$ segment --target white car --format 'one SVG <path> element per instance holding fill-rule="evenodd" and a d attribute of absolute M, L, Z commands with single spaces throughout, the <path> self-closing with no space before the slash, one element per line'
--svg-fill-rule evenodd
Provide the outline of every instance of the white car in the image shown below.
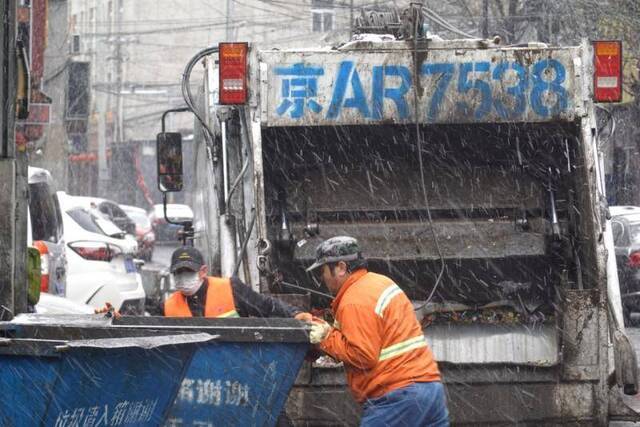
<path fill-rule="evenodd" d="M 156 204 L 150 212 L 149 216 L 157 241 L 175 241 L 179 240 L 178 232 L 182 227 L 179 225 L 166 223 L 163 204 Z M 177 223 L 187 221 L 193 221 L 193 211 L 188 205 L 178 204 L 167 204 L 167 217 L 173 222 Z"/>
<path fill-rule="evenodd" d="M 42 168 L 28 167 L 29 202 L 27 212 L 28 217 L 27 226 L 27 245 L 35 247 L 40 252 L 42 267 L 41 274 L 41 291 L 64 297 L 66 293 L 66 274 L 67 266 L 63 227 L 58 199 L 55 192 L 55 184 L 49 172 Z"/>
<path fill-rule="evenodd" d="M 67 298 L 58 297 L 47 293 L 41 293 L 39 302 L 35 306 L 35 312 L 38 314 L 94 314 L 94 308 L 88 305 L 75 302 Z"/>
<path fill-rule="evenodd" d="M 73 196 L 69 196 L 59 191 L 58 197 L 61 202 L 67 252 L 68 269 L 67 278 L 67 298 L 79 303 L 87 304 L 96 308 L 102 308 L 107 301 L 123 314 L 144 314 L 145 293 L 142 284 L 141 277 L 137 270 L 134 259 L 137 248 L 137 242 L 117 237 L 124 234 L 115 224 L 82 207 L 75 205 L 72 201 Z"/>
<path fill-rule="evenodd" d="M 97 228 L 99 233 L 111 238 L 116 239 L 117 245 L 123 249 L 126 254 L 135 254 L 137 250 L 138 246 L 134 236 L 124 231 L 119 227 L 107 218 L 100 212 L 93 208 L 86 208 L 85 201 L 92 198 L 78 196 L 74 196 L 67 194 L 61 190 L 57 194 L 63 212 L 76 208 L 80 208 L 92 215 L 92 221 Z M 85 230 L 92 231 L 96 229 L 89 223 L 80 224 Z"/>
<path fill-rule="evenodd" d="M 620 206 L 609 206 L 609 210 L 610 214 L 612 217 L 616 216 L 634 214 L 640 214 L 640 207 L 634 206 L 630 206 L 622 205 Z"/>
<path fill-rule="evenodd" d="M 112 232 L 114 237 L 127 239 L 131 243 L 137 244 L 136 235 L 136 228 L 135 223 L 120 207 L 117 203 L 103 198 L 80 196 L 74 196 L 66 194 L 68 207 L 77 206 L 84 208 L 116 225 L 119 230 L 123 232 L 122 236 L 116 231 Z"/>

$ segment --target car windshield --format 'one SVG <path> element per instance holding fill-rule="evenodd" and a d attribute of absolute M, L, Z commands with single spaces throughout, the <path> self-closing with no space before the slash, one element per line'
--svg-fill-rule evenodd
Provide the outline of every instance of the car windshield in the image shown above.
<path fill-rule="evenodd" d="M 107 234 L 97 225 L 97 218 L 93 215 L 87 211 L 82 208 L 74 208 L 67 211 L 67 214 L 79 225 L 84 229 L 91 232 L 101 234 Z"/>
<path fill-rule="evenodd" d="M 147 216 L 144 212 L 133 211 L 127 210 L 126 212 L 127 216 L 133 220 L 136 224 L 138 226 L 142 228 L 150 228 L 151 224 Z"/>

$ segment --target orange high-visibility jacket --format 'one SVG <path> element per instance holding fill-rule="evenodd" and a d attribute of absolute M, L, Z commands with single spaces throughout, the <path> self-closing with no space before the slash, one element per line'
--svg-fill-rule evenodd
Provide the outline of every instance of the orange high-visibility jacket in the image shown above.
<path fill-rule="evenodd" d="M 235 306 L 231 282 L 229 278 L 207 277 L 207 291 L 205 305 L 204 316 L 209 318 L 218 317 L 239 317 Z M 171 295 L 164 303 L 164 315 L 167 317 L 191 317 L 193 316 L 185 296 L 179 291 Z"/>
<path fill-rule="evenodd" d="M 388 277 L 359 269 L 352 273 L 341 288 L 332 305 L 336 322 L 328 335 L 320 344 L 321 349 L 336 359 L 344 362 L 349 385 L 356 400 L 362 403 L 368 398 L 375 398 L 415 382 L 427 382 L 440 381 L 440 373 L 431 351 L 428 347 L 421 327 L 415 315 L 412 304 L 404 292 Z"/>

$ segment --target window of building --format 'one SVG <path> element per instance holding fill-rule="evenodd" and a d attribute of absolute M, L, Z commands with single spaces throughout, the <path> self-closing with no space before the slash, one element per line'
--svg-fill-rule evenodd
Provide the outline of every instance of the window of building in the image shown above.
<path fill-rule="evenodd" d="M 335 30 L 335 10 L 333 6 L 333 0 L 313 0 L 311 5 L 312 25 L 312 32 L 325 32 Z"/>

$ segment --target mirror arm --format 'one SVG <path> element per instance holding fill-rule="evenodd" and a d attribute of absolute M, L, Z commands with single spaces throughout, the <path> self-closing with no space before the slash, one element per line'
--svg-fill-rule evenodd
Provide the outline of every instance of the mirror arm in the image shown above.
<path fill-rule="evenodd" d="M 164 218 L 168 224 L 183 226 L 183 229 L 181 233 L 182 245 L 185 246 L 187 245 L 187 240 L 194 237 L 194 232 L 193 227 L 191 221 L 175 222 L 171 221 L 167 215 L 167 193 L 163 191 L 163 206 Z"/>
<path fill-rule="evenodd" d="M 166 128 L 165 124 L 166 116 L 170 113 L 189 112 L 191 111 L 189 107 L 180 107 L 178 108 L 170 109 L 163 112 L 161 120 L 161 132 L 164 133 L 166 132 Z"/>

